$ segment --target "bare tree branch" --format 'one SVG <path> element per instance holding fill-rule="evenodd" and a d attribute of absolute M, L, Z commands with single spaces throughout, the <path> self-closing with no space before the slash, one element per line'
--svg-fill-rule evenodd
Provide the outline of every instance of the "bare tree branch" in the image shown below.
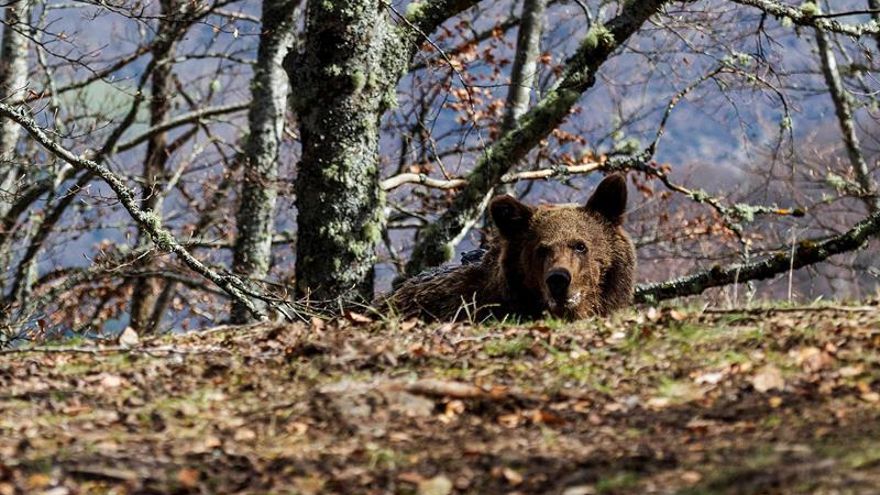
<path fill-rule="evenodd" d="M 859 25 L 845 24 L 833 19 L 818 16 L 819 12 L 815 4 L 807 2 L 800 8 L 796 8 L 771 0 L 731 0 L 735 3 L 755 7 L 770 15 L 782 19 L 786 18 L 797 25 L 817 28 L 826 31 L 849 35 L 857 38 L 866 35 L 877 35 L 880 31 L 880 25 L 872 22 Z M 806 6 L 813 5 L 812 9 Z"/>
<path fill-rule="evenodd" d="M 77 156 L 54 141 L 39 127 L 33 119 L 16 108 L 0 103 L 0 115 L 17 122 L 38 142 L 49 151 L 76 168 L 88 171 L 102 179 L 113 191 L 125 209 L 143 230 L 149 234 L 159 249 L 173 253 L 186 265 L 212 282 L 229 294 L 234 299 L 241 302 L 258 319 L 265 319 L 266 315 L 256 308 L 245 292 L 245 288 L 239 278 L 229 275 L 223 275 L 210 268 L 190 254 L 161 223 L 161 219 L 152 212 L 143 210 L 137 204 L 134 193 L 120 178 L 106 167 L 83 157 Z"/>
<path fill-rule="evenodd" d="M 819 240 L 805 240 L 798 243 L 794 249 L 787 249 L 755 262 L 736 264 L 723 268 L 717 265 L 708 270 L 680 278 L 660 283 L 641 285 L 636 288 L 635 297 L 636 302 L 655 302 L 665 299 L 697 295 L 710 288 L 756 280 L 764 280 L 786 272 L 824 261 L 834 255 L 859 249 L 871 238 L 880 234 L 880 212 L 877 211 L 842 234 Z"/>
<path fill-rule="evenodd" d="M 430 188 L 443 189 L 456 189 L 462 187 L 467 183 L 466 179 L 448 179 L 450 180 L 432 178 L 420 173 L 402 173 L 381 181 L 380 188 L 385 191 L 389 191 L 406 184 L 419 184 Z"/>
<path fill-rule="evenodd" d="M 115 146 L 113 150 L 117 153 L 123 152 L 135 147 L 156 135 L 173 129 L 180 126 L 197 122 L 204 119 L 221 115 L 239 112 L 246 110 L 250 107 L 251 102 L 244 102 L 207 108 L 187 113 L 173 118 L 161 124 L 153 126 L 136 136 Z"/>

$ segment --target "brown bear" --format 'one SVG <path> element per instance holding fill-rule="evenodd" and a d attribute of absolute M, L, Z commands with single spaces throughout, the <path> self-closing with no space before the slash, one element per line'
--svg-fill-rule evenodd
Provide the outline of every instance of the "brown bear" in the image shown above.
<path fill-rule="evenodd" d="M 493 198 L 488 209 L 498 232 L 491 234 L 487 250 L 478 260 L 458 266 L 443 268 L 408 279 L 395 291 L 381 299 L 380 305 L 405 317 L 418 317 L 428 320 L 451 320 L 517 317 L 523 319 L 535 319 L 546 315 L 567 320 L 606 315 L 631 303 L 636 260 L 634 246 L 621 225 L 627 199 L 626 180 L 621 174 L 613 174 L 604 179 L 584 206 L 556 205 L 528 206 L 507 195 Z"/>

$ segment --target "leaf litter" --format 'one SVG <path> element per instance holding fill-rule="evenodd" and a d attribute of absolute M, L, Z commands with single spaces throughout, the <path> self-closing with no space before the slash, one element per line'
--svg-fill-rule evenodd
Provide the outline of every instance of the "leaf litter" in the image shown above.
<path fill-rule="evenodd" d="M 88 348 L 62 346 L 0 353 L 0 493 L 86 494 L 93 493 L 582 493 L 876 493 L 880 474 L 880 309 L 860 307 L 861 311 L 826 309 L 704 312 L 690 308 L 656 309 L 570 324 L 546 322 L 476 326 L 376 320 L 353 312 L 342 319 L 291 325 L 265 324 L 144 340 L 134 335 Z"/>

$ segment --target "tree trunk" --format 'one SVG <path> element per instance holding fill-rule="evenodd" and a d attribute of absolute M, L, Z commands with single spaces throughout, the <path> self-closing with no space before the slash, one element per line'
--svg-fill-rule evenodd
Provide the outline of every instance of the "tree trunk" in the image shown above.
<path fill-rule="evenodd" d="M 150 126 L 156 126 L 165 122 L 170 114 L 173 82 L 173 60 L 175 43 L 183 30 L 181 24 L 188 4 L 179 0 L 161 0 L 158 31 L 152 49 L 154 67 L 151 79 Z M 148 141 L 143 170 L 142 208 L 161 217 L 165 168 L 168 158 L 166 152 L 167 132 L 153 134 Z M 143 276 L 135 280 L 130 312 L 132 328 L 142 333 L 153 333 L 160 322 L 161 316 L 153 314 L 162 286 L 162 278 Z M 152 242 L 148 233 L 139 229 L 138 247 Z M 151 263 L 147 261 L 139 266 L 142 271 L 148 271 Z"/>
<path fill-rule="evenodd" d="M 380 117 L 388 107 L 396 104 L 396 86 L 417 48 L 443 21 L 476 4 L 477 0 L 441 0 L 411 4 L 398 25 L 389 20 L 390 4 L 365 0 L 339 0 L 309 2 L 304 45 L 300 54 L 287 57 L 285 63 L 292 88 L 292 106 L 300 120 L 302 152 L 296 179 L 297 228 L 296 291 L 299 297 L 334 306 L 372 300 L 375 246 L 382 238 L 384 197 L 378 182 L 379 174 L 378 142 Z"/>
<path fill-rule="evenodd" d="M 299 0 L 264 0 L 263 4 L 261 37 L 253 79 L 251 83 L 252 101 L 249 113 L 249 136 L 242 159 L 243 177 L 240 204 L 236 219 L 238 231 L 233 257 L 233 271 L 246 281 L 265 278 L 269 271 L 274 217 L 277 196 L 278 152 L 282 137 L 289 84 L 282 63 L 294 39 L 294 21 Z M 233 323 L 246 323 L 253 320 L 253 316 L 243 304 L 233 303 L 231 317 Z"/>
<path fill-rule="evenodd" d="M 15 93 L 23 90 L 27 83 L 28 67 L 28 40 L 24 33 L 30 30 L 30 0 L 16 0 L 5 8 L 2 42 L 0 42 L 0 100 L 12 100 Z M 21 169 L 15 160 L 15 150 L 21 127 L 10 119 L 0 117 L 0 217 L 4 217 L 9 210 L 12 200 L 5 196 L 13 191 Z"/>
<path fill-rule="evenodd" d="M 856 132 L 854 118 L 851 106 L 851 97 L 844 86 L 840 76 L 834 52 L 829 42 L 828 33 L 818 28 L 815 30 L 822 71 L 833 102 L 850 164 L 853 168 L 857 182 L 863 195 L 862 200 L 870 213 L 880 210 L 880 199 L 877 195 L 877 189 L 861 150 L 859 139 Z"/>
<path fill-rule="evenodd" d="M 538 58 L 540 54 L 540 47 L 544 24 L 544 13 L 546 8 L 547 0 L 524 0 L 523 5 L 514 61 L 511 74 L 511 81 L 506 102 L 506 111 L 502 124 L 502 130 L 507 131 L 515 127 L 517 121 L 528 109 L 530 101 L 531 93 L 535 85 Z"/>
<path fill-rule="evenodd" d="M 511 73 L 511 81 L 507 96 L 505 113 L 500 131 L 507 132 L 514 128 L 518 119 L 528 110 L 532 91 L 535 85 L 538 61 L 544 24 L 544 13 L 546 8 L 547 0 L 523 0 L 521 19 L 517 40 L 516 51 Z M 515 183 L 499 185 L 496 193 L 513 195 L 515 191 Z M 515 170 L 520 169 L 520 164 L 516 164 L 511 167 Z"/>
<path fill-rule="evenodd" d="M 288 71 L 293 87 L 292 103 L 300 121 L 302 152 L 296 179 L 297 229 L 296 291 L 298 297 L 334 306 L 369 301 L 373 290 L 373 266 L 376 260 L 375 247 L 382 237 L 384 197 L 379 186 L 378 127 L 382 113 L 395 99 L 396 84 L 408 59 L 401 37 L 388 17 L 388 9 L 383 3 L 366 0 L 343 0 L 332 2 L 310 2 L 302 55 L 289 60 Z"/>
<path fill-rule="evenodd" d="M 5 10 L 2 41 L 0 41 L 0 101 L 11 101 L 16 92 L 22 91 L 27 83 L 28 67 L 28 40 L 23 33 L 30 29 L 30 0 L 17 0 L 8 5 Z M 20 132 L 20 126 L 10 119 L 0 117 L 0 218 L 4 218 L 13 207 L 18 189 L 16 184 L 22 172 L 20 164 L 17 163 L 15 150 Z M 7 274 L 4 269 L 10 265 L 12 253 L 0 244 L 0 266 L 5 267 L 0 273 L 0 299 L 5 291 Z"/>

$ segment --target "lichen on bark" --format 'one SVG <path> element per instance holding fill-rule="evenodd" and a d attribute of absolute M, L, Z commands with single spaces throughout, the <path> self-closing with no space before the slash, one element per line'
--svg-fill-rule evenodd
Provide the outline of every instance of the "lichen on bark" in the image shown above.
<path fill-rule="evenodd" d="M 279 149 L 281 144 L 289 85 L 286 75 L 281 65 L 294 40 L 296 9 L 301 0 L 265 0 L 263 4 L 262 20 L 263 26 L 251 88 L 252 102 L 249 114 L 249 133 L 247 137 L 245 154 L 242 158 L 243 173 L 240 205 L 236 217 L 238 231 L 233 256 L 233 271 L 249 281 L 264 279 L 269 273 L 277 191 Z M 253 321 L 254 317 L 245 305 L 237 301 L 232 306 L 231 317 L 233 322 L 242 323 Z"/>
<path fill-rule="evenodd" d="M 396 85 L 408 59 L 399 55 L 404 51 L 399 30 L 390 20 L 387 9 L 380 3 L 367 0 L 345 0 L 331 3 L 323 2 L 310 5 L 302 53 L 288 59 L 287 69 L 296 96 L 291 101 L 300 121 L 302 152 L 295 185 L 298 216 L 296 278 L 296 289 L 299 296 L 336 305 L 370 300 L 373 292 L 373 266 L 376 260 L 375 248 L 382 234 L 384 197 L 379 185 L 378 127 L 381 115 L 395 100 Z"/>

